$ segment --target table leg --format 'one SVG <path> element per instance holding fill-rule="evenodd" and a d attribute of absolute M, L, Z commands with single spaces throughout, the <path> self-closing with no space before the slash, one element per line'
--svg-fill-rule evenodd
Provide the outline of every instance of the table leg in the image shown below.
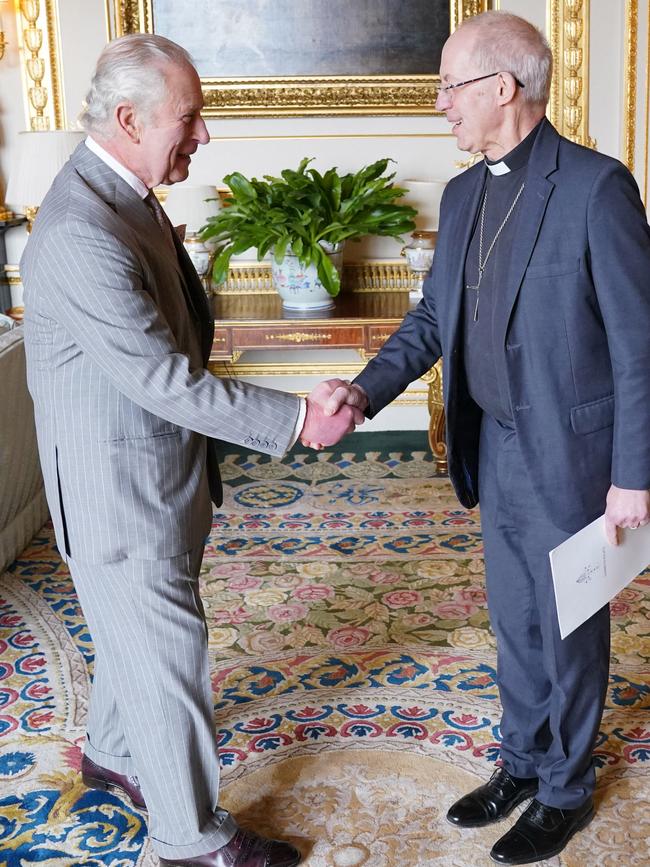
<path fill-rule="evenodd" d="M 428 434 L 430 447 L 435 460 L 437 473 L 447 474 L 448 470 L 444 407 L 442 387 L 442 360 L 441 358 L 423 379 L 428 385 L 428 406 L 430 417 Z"/>

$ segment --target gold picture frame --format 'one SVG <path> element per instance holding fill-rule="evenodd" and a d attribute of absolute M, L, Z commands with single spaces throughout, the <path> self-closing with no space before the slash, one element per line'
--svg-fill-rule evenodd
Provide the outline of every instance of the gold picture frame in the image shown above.
<path fill-rule="evenodd" d="M 299 76 L 255 78 L 202 78 L 205 106 L 203 116 L 212 118 L 345 115 L 430 115 L 435 112 L 435 103 L 439 74 L 420 75 L 365 75 Z M 139 32 L 154 32 L 153 0 L 118 0 L 115 10 L 117 35 Z M 450 33 L 466 18 L 491 8 L 491 0 L 450 0 Z"/>

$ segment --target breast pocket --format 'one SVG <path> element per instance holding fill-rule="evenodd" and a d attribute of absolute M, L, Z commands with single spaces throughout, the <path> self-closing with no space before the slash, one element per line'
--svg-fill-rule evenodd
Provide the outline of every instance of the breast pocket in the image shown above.
<path fill-rule="evenodd" d="M 573 258 L 568 260 L 552 261 L 539 264 L 530 264 L 526 271 L 526 279 L 540 279 L 570 275 L 577 273 L 581 270 L 581 262 L 579 258 Z"/>

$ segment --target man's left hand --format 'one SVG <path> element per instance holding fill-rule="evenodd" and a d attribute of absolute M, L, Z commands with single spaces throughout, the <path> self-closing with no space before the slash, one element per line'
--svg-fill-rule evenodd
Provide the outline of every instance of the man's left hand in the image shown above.
<path fill-rule="evenodd" d="M 618 546 L 620 539 L 619 528 L 635 529 L 650 523 L 650 491 L 644 490 L 624 489 L 611 485 L 607 497 L 605 515 L 605 532 L 607 540 L 611 545 Z"/>

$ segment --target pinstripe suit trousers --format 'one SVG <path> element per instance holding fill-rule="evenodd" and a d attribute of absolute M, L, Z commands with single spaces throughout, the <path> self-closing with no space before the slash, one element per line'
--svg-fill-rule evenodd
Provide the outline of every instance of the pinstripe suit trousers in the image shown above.
<path fill-rule="evenodd" d="M 95 646 L 96 655 L 85 751 L 91 760 L 118 773 L 137 776 L 149 811 L 149 835 L 157 853 L 166 858 L 202 855 L 227 843 L 236 831 L 235 819 L 218 807 L 219 768 L 214 727 L 205 617 L 198 589 L 198 577 L 203 551 L 202 544 L 183 554 L 164 560 L 125 559 L 111 563 L 92 564 L 70 559 L 69 566 Z"/>

